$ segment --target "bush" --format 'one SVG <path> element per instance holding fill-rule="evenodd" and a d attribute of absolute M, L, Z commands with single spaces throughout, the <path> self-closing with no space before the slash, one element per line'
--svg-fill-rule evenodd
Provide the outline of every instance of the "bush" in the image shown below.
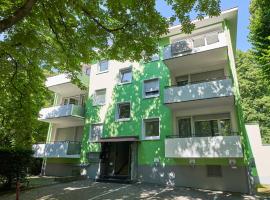
<path fill-rule="evenodd" d="M 0 180 L 5 187 L 9 188 L 15 183 L 18 181 L 22 182 L 26 179 L 27 171 L 28 167 L 30 167 L 32 159 L 33 151 L 28 149 L 10 148 L 0 148 Z"/>

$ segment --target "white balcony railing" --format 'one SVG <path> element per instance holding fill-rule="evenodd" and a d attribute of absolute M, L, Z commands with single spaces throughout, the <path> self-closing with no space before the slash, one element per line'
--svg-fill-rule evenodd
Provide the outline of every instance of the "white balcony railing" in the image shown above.
<path fill-rule="evenodd" d="M 56 118 L 72 116 L 83 118 L 84 116 L 84 111 L 83 107 L 79 105 L 70 104 L 68 105 L 63 105 L 46 108 L 43 108 L 39 113 L 39 120 L 43 120 Z"/>
<path fill-rule="evenodd" d="M 218 97 L 232 96 L 233 95 L 233 91 L 232 82 L 230 79 L 225 79 L 221 80 L 216 80 L 212 81 L 193 84 L 191 84 L 184 86 L 174 86 L 165 88 L 164 93 L 164 103 L 169 104 L 169 103 L 173 103 L 189 101 L 196 100 L 213 98 Z"/>
<path fill-rule="evenodd" d="M 164 60 L 189 54 L 191 54 L 209 50 L 225 46 L 227 45 L 225 35 L 225 33 L 221 32 L 222 33 L 216 32 L 211 32 L 213 33 L 208 33 L 206 34 L 184 39 L 171 44 L 167 46 L 163 49 L 163 58 Z"/>
<path fill-rule="evenodd" d="M 77 142 L 64 141 L 62 142 L 57 142 L 42 144 L 34 144 L 32 148 L 34 151 L 34 157 L 39 157 L 58 158 L 79 158 L 80 156 L 81 143 Z"/>
<path fill-rule="evenodd" d="M 243 157 L 243 153 L 241 143 L 240 136 L 216 136 L 212 137 L 201 137 L 179 138 L 169 138 L 165 139 L 165 157 L 174 158 L 238 158 Z"/>

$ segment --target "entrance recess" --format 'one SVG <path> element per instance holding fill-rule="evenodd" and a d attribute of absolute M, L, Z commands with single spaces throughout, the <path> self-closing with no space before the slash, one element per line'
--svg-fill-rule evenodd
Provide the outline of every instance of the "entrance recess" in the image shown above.
<path fill-rule="evenodd" d="M 97 142 L 101 143 L 100 163 L 99 178 L 98 180 L 101 181 L 111 180 L 132 181 L 136 180 L 137 170 L 137 147 L 138 137 L 112 137 L 110 138 L 100 138 Z"/>

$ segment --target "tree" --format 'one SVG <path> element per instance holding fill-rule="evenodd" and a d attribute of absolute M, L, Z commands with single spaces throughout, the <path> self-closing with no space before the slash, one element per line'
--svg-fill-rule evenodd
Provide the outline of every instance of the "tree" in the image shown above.
<path fill-rule="evenodd" d="M 168 24 L 178 18 L 182 25 L 182 30 L 188 33 L 195 27 L 190 21 L 189 11 L 195 10 L 199 19 L 206 15 L 213 16 L 220 14 L 220 0 L 165 0 L 174 9 L 175 15 L 168 20 L 162 16 L 156 9 L 154 0 L 123 0 L 119 1 L 111 0 L 102 1 L 94 0 L 89 1 L 75 0 L 59 0 L 55 1 L 47 0 L 20 0 L 14 1 L 2 0 L 0 7 L 1 12 L 0 23 L 0 31 L 2 39 L 0 43 L 0 87 L 1 91 L 0 98 L 0 118 L 1 126 L 0 130 L 1 144 L 9 146 L 29 146 L 33 140 L 32 134 L 38 126 L 36 119 L 40 109 L 48 95 L 44 83 L 43 69 L 56 69 L 60 72 L 69 73 L 74 83 L 80 84 L 76 76 L 81 68 L 81 63 L 89 63 L 102 59 L 113 59 L 121 61 L 128 60 L 138 60 L 142 58 L 142 52 L 145 52 L 145 56 L 149 56 L 157 51 L 157 43 L 162 35 L 167 33 Z"/>
<path fill-rule="evenodd" d="M 254 56 L 251 52 L 246 52 L 238 51 L 237 54 L 236 63 L 241 95 L 244 114 L 244 118 L 246 122 L 259 122 L 262 136 L 263 142 L 270 143 L 270 114 L 269 116 L 270 110 L 270 87 L 268 83 L 264 78 L 263 71 L 255 61 Z"/>
<path fill-rule="evenodd" d="M 249 28 L 250 30 L 249 39 L 252 45 L 252 49 L 258 64 L 260 64 L 263 70 L 264 75 L 268 78 L 270 78 L 270 19 L 269 21 L 270 15 L 270 5 L 268 0 L 251 0 L 250 7 L 250 23 Z"/>

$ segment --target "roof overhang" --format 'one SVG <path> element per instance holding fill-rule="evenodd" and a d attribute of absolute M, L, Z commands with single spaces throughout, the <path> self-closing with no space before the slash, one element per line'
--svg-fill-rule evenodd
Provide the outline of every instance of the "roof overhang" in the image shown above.
<path fill-rule="evenodd" d="M 124 136 L 122 137 L 112 137 L 100 138 L 99 140 L 95 141 L 95 143 L 99 143 L 114 142 L 139 142 L 139 138 L 136 136 Z"/>

